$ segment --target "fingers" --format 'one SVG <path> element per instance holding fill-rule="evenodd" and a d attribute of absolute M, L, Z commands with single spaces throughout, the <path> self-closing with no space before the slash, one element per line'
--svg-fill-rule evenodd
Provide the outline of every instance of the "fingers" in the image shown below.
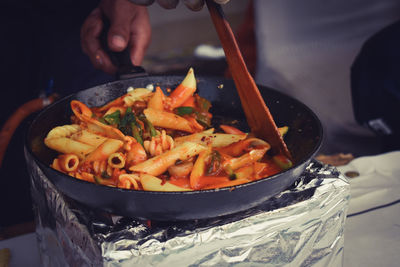
<path fill-rule="evenodd" d="M 229 2 L 231 0 L 214 0 L 214 2 L 216 2 L 218 4 L 225 4 Z"/>
<path fill-rule="evenodd" d="M 204 5 L 205 1 L 203 0 L 182 0 L 184 3 L 190 10 L 195 11 L 200 11 Z M 157 0 L 157 3 L 162 7 L 166 9 L 171 9 L 176 8 L 179 2 L 179 0 Z M 148 6 L 153 4 L 155 0 L 128 0 L 134 4 Z M 215 3 L 220 4 L 225 4 L 229 2 L 231 0 L 214 0 Z"/>
<path fill-rule="evenodd" d="M 130 30 L 131 17 L 130 10 L 125 11 L 121 10 L 119 12 L 109 18 L 110 20 L 110 27 L 107 36 L 108 45 L 112 51 L 118 52 L 123 51 L 126 47 L 128 43 Z"/>
<path fill-rule="evenodd" d="M 102 48 L 100 43 L 99 38 L 103 25 L 101 18 L 101 12 L 99 8 L 96 8 L 87 18 L 83 24 L 81 30 L 81 44 L 83 52 L 88 55 L 91 62 L 96 69 L 100 69 L 107 73 L 111 74 L 115 73 L 116 69 L 112 64 L 110 59 L 105 53 Z"/>
<path fill-rule="evenodd" d="M 148 13 L 146 8 L 140 8 L 131 23 L 131 33 L 130 37 L 129 50 L 132 64 L 137 65 L 141 65 L 146 51 L 150 43 L 151 37 L 151 27 Z"/>
<path fill-rule="evenodd" d="M 179 0 L 157 0 L 157 3 L 162 7 L 166 9 L 172 9 L 176 8 L 177 4 L 178 6 Z"/>
<path fill-rule="evenodd" d="M 154 3 L 155 0 L 128 0 L 131 2 L 138 5 L 148 6 Z"/>
<path fill-rule="evenodd" d="M 190 10 L 195 11 L 200 11 L 204 5 L 204 0 L 183 0 L 184 3 Z"/>

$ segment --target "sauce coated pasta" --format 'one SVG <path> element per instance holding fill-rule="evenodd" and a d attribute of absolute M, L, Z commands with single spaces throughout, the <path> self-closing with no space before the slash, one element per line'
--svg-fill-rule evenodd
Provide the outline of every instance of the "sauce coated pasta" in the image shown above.
<path fill-rule="evenodd" d="M 182 82 L 167 96 L 159 86 L 154 91 L 144 88 L 131 89 L 124 95 L 100 107 L 89 107 L 77 100 L 71 100 L 72 117 L 70 125 L 57 126 L 50 131 L 44 141 L 47 146 L 60 153 L 52 162 L 51 167 L 75 178 L 107 186 L 136 190 L 163 191 L 182 191 L 201 190 L 233 186 L 264 178 L 291 167 L 291 162 L 281 155 L 271 156 L 267 153 L 271 146 L 264 140 L 259 139 L 228 125 L 218 125 L 219 132 L 212 127 L 211 103 L 196 93 L 197 85 L 193 70 L 191 68 Z M 287 131 L 287 127 L 281 127 L 281 135 Z"/>

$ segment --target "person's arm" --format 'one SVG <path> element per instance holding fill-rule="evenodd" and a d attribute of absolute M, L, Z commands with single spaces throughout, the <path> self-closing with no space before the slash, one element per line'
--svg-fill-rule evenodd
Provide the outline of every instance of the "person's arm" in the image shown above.
<path fill-rule="evenodd" d="M 111 50 L 117 52 L 122 51 L 128 47 L 132 64 L 137 65 L 141 64 L 151 39 L 151 28 L 148 13 L 146 7 L 137 5 L 127 0 L 102 0 L 97 8 L 96 7 L 86 19 L 81 28 L 81 44 L 83 51 L 87 54 L 95 68 L 100 69 L 107 73 L 112 74 L 116 73 L 116 68 L 112 63 L 109 57 L 102 48 L 100 40 L 100 36 L 103 29 L 103 17 L 109 20 L 110 24 L 110 28 L 107 34 L 108 45 Z"/>

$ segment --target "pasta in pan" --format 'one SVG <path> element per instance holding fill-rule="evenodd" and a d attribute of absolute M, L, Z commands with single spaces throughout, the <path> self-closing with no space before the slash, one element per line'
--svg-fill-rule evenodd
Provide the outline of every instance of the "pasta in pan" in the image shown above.
<path fill-rule="evenodd" d="M 228 125 L 218 125 L 218 131 L 211 126 L 212 115 L 209 111 L 212 103 L 196 94 L 197 85 L 192 67 L 180 84 L 167 96 L 159 86 L 153 91 L 144 88 L 130 89 L 126 94 L 100 107 L 89 107 L 77 100 L 70 101 L 73 114 L 70 125 L 57 126 L 50 131 L 44 141 L 47 146 L 60 153 L 51 165 L 54 169 L 76 178 L 98 184 L 115 187 L 134 190 L 165 191 L 182 191 L 201 190 L 233 186 L 264 178 L 291 167 L 290 160 L 281 155 L 270 156 L 268 153 L 270 146 L 267 141 L 259 139 Z M 281 127 L 281 135 L 287 131 L 287 127 Z"/>

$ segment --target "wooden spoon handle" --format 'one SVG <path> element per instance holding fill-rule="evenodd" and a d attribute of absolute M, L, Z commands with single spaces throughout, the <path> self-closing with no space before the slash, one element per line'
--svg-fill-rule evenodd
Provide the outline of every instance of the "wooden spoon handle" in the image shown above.
<path fill-rule="evenodd" d="M 225 53 L 226 58 L 241 101 L 242 107 L 245 113 L 248 124 L 255 135 L 267 141 L 271 144 L 272 152 L 275 154 L 282 154 L 291 159 L 291 156 L 283 139 L 274 121 L 272 116 L 261 95 L 254 80 L 250 74 L 247 68 L 238 46 L 232 30 L 223 13 L 221 6 L 210 0 L 206 0 L 207 6 L 218 35 Z"/>

